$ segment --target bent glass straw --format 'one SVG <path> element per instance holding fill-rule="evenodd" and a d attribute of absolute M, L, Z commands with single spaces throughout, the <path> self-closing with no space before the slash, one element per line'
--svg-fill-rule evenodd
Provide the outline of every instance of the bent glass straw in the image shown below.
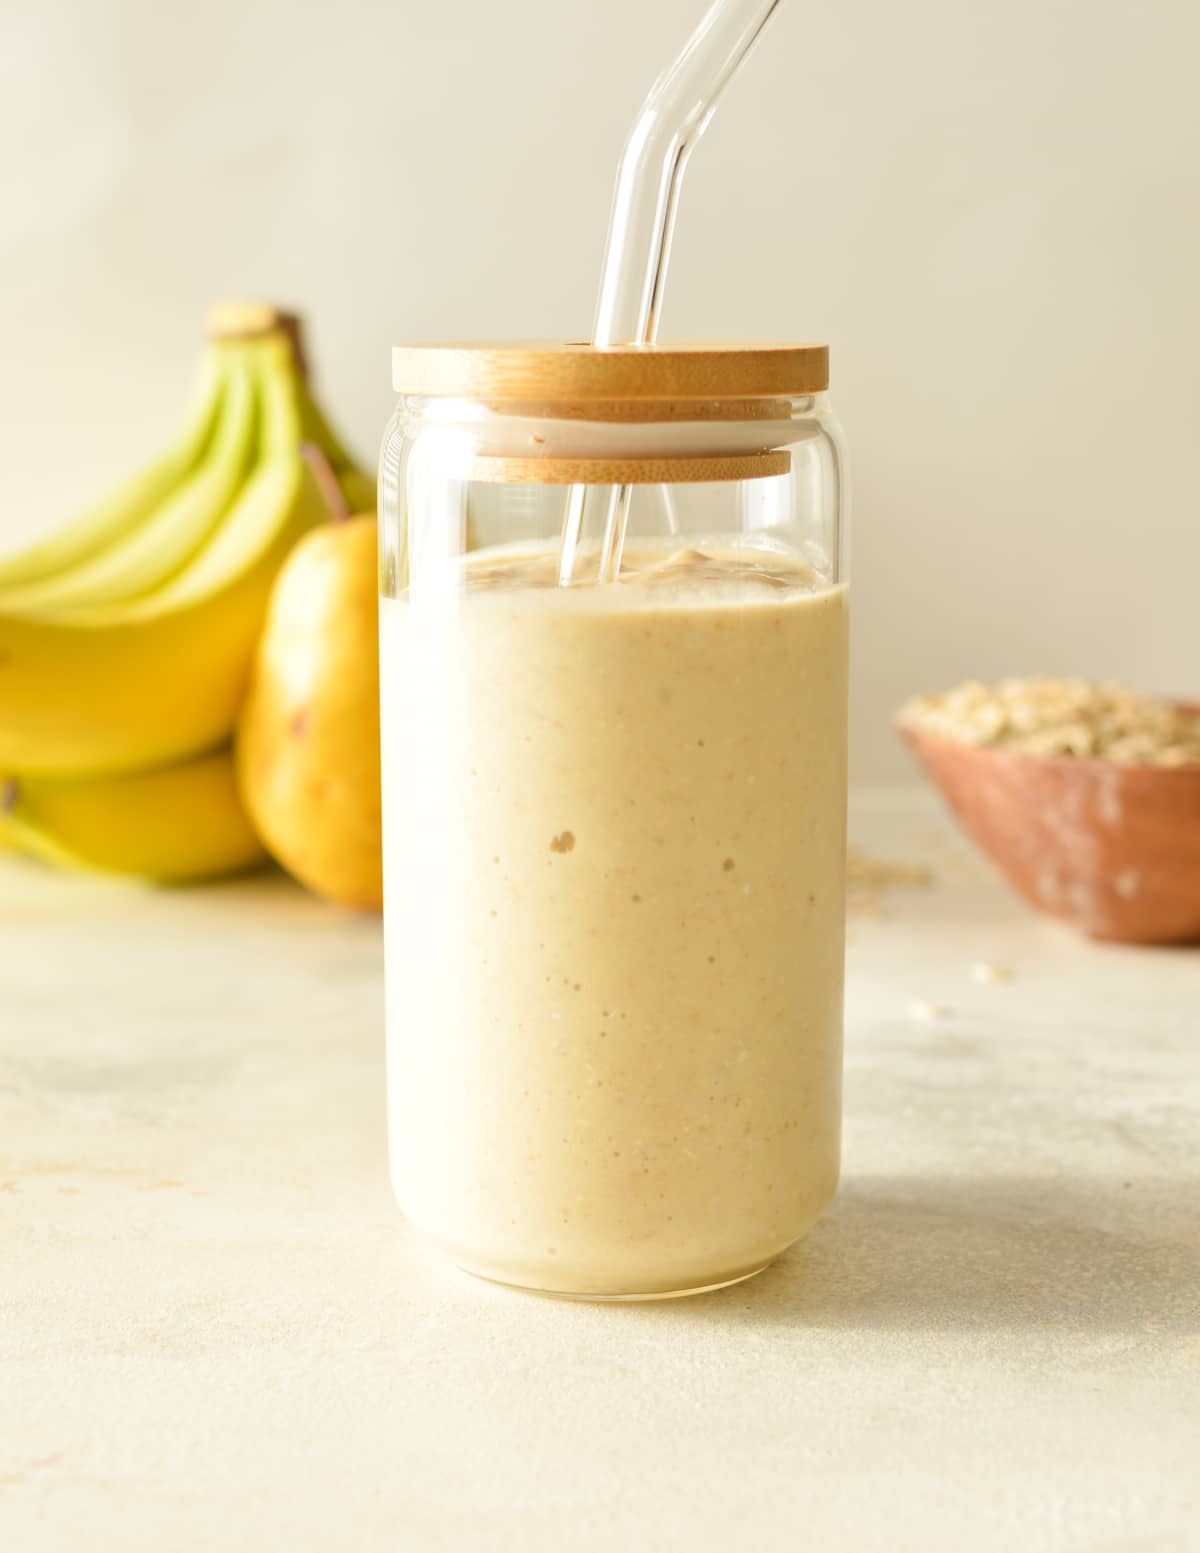
<path fill-rule="evenodd" d="M 656 339 L 679 195 L 689 155 L 710 122 L 720 96 L 782 0 L 715 0 L 677 57 L 656 79 L 627 139 L 619 165 L 592 341 L 599 348 L 621 343 L 651 343 Z M 614 581 L 619 569 L 629 502 L 628 486 L 609 488 L 599 580 Z M 578 484 L 570 488 L 562 533 L 559 580 L 562 586 L 571 583 L 584 516 L 587 488 Z"/>

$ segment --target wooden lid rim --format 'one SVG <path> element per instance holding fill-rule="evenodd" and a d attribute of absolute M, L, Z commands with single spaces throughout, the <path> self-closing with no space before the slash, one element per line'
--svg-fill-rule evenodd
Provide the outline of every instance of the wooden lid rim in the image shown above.
<path fill-rule="evenodd" d="M 506 403 L 684 400 L 725 400 L 784 397 L 822 391 L 828 387 L 828 346 L 816 344 L 729 342 L 686 342 L 649 346 L 593 347 L 583 343 L 511 342 L 395 346 L 393 350 L 393 383 L 405 396 L 480 399 Z"/>

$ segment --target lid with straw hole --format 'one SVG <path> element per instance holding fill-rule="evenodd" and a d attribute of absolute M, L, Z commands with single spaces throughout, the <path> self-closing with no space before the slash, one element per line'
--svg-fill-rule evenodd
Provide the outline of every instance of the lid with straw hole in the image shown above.
<path fill-rule="evenodd" d="M 789 399 L 822 391 L 828 386 L 828 348 L 816 344 L 699 342 L 599 347 L 584 343 L 514 342 L 395 346 L 393 353 L 393 386 L 407 398 L 475 401 L 494 411 L 558 421 L 632 423 L 788 421 L 792 415 Z M 732 454 L 609 458 L 561 457 L 530 447 L 523 456 L 472 457 L 463 472 L 467 478 L 503 483 L 679 483 L 746 480 L 787 474 L 791 455 L 767 441 Z"/>
<path fill-rule="evenodd" d="M 828 346 L 817 344 L 730 342 L 680 342 L 599 347 L 584 343 L 527 341 L 494 343 L 440 343 L 396 346 L 393 350 L 393 383 L 397 391 L 408 396 L 483 399 L 500 404 L 633 402 L 769 399 L 821 392 L 829 386 Z"/>

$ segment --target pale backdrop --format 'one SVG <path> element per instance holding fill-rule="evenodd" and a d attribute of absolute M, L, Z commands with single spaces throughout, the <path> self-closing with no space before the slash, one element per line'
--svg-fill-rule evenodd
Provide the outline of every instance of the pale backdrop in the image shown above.
<path fill-rule="evenodd" d="M 852 442 L 855 477 L 855 773 L 873 778 L 906 770 L 885 721 L 896 701 L 916 686 L 1040 669 L 1125 677 L 1142 685 L 1200 694 L 1200 389 L 1200 109 L 1195 82 L 1200 16 L 1197 0 L 841 0 L 834 5 L 787 0 L 694 158 L 683 202 L 663 334 L 809 337 L 832 343 L 835 400 Z M 0 535 L 6 541 L 54 520 L 147 450 L 172 426 L 190 374 L 205 304 L 225 294 L 264 295 L 308 311 L 326 401 L 370 457 L 390 401 L 388 345 L 406 337 L 574 335 L 588 329 L 617 151 L 646 86 L 702 9 L 702 0 L 388 0 L 204 0 L 0 0 L 0 426 Z"/>

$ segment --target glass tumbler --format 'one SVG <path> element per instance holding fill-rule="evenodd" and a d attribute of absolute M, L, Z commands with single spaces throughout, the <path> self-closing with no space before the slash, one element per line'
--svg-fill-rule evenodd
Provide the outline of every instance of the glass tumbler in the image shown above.
<path fill-rule="evenodd" d="M 844 912 L 847 663 L 846 480 L 843 446 L 828 403 L 824 346 L 400 346 L 393 355 L 399 405 L 383 440 L 380 489 L 380 605 L 389 1128 L 393 1185 L 408 1220 L 464 1269 L 495 1281 L 560 1295 L 614 1299 L 665 1297 L 718 1287 L 758 1272 L 813 1224 L 834 1194 L 839 1164 Z"/>

